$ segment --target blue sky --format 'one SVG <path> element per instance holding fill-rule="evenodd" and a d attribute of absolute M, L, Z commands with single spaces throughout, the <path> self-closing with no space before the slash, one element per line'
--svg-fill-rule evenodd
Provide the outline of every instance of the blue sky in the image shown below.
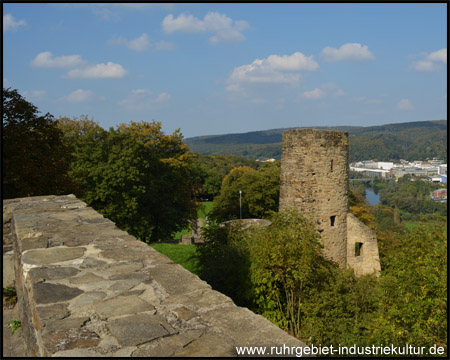
<path fill-rule="evenodd" d="M 5 3 L 3 9 L 3 87 L 15 88 L 43 113 L 49 112 L 55 116 L 78 117 L 83 114 L 93 118 L 104 128 L 131 121 L 161 121 L 166 134 L 180 128 L 185 137 L 214 134 L 234 133 L 287 127 L 348 125 L 367 126 L 404 122 L 447 119 L 447 7 L 445 3 L 401 4 L 302 4 L 187 4 L 183 3 L 167 4 L 37 4 Z"/>

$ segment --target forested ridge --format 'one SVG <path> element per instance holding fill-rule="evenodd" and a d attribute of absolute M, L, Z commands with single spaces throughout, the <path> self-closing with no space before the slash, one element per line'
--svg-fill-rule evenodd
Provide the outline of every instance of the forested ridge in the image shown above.
<path fill-rule="evenodd" d="M 447 160 L 447 120 L 437 120 L 435 121 L 426 121 L 391 124 L 379 126 L 363 127 L 342 126 L 338 127 L 317 127 L 318 129 L 346 131 L 349 133 L 350 151 L 350 161 L 358 161 L 370 159 L 387 160 L 397 160 L 401 159 L 414 160 L 436 157 Z M 184 139 L 184 143 L 188 145 L 191 152 L 208 155 L 213 154 L 228 154 L 252 159 L 269 158 L 281 159 L 281 148 L 282 132 L 288 129 L 274 129 L 272 130 L 258 131 L 239 134 L 234 134 L 203 136 Z"/>

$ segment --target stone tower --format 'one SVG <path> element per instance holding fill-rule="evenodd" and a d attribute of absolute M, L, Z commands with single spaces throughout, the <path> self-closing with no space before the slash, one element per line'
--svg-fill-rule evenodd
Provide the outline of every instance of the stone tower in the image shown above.
<path fill-rule="evenodd" d="M 347 230 L 348 196 L 348 133 L 337 131 L 310 129 L 294 129 L 283 132 L 282 150 L 280 199 L 279 206 L 281 210 L 292 206 L 315 222 L 318 230 L 321 234 L 324 247 L 324 256 L 338 263 L 340 267 L 345 268 L 347 264 Z"/>

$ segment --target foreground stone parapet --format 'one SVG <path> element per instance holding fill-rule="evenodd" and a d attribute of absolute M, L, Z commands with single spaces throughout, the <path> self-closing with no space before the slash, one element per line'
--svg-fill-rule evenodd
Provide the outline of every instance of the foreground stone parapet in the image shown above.
<path fill-rule="evenodd" d="M 26 348 L 24 356 L 69 356 L 73 357 L 92 356 L 136 356 L 145 357 L 168 356 L 237 356 L 236 346 L 305 346 L 302 342 L 290 336 L 261 316 L 235 305 L 230 298 L 212 289 L 208 284 L 155 250 L 119 229 L 110 221 L 72 195 L 64 196 L 45 196 L 7 200 L 3 202 L 4 228 L 9 226 L 14 250 L 15 278 Z"/>

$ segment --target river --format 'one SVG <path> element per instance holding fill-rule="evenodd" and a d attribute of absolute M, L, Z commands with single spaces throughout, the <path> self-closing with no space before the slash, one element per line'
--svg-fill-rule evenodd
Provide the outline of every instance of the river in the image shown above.
<path fill-rule="evenodd" d="M 373 189 L 373 188 L 365 186 L 365 196 L 369 203 L 369 204 L 373 206 L 378 204 L 379 202 L 380 204 L 380 196 L 378 192 L 376 194 Z"/>

